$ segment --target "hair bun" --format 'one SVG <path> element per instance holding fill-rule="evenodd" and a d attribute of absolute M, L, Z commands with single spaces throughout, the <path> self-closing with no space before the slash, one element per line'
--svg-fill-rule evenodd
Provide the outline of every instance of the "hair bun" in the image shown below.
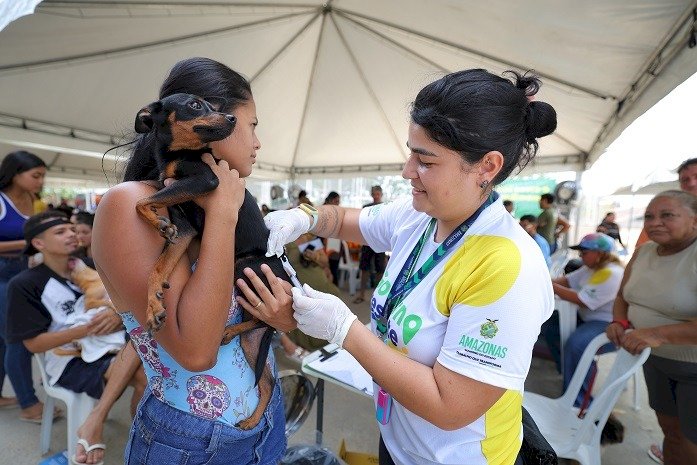
<path fill-rule="evenodd" d="M 544 102 L 538 101 L 532 101 L 527 105 L 525 122 L 526 126 L 525 130 L 527 138 L 531 141 L 548 135 L 553 133 L 557 126 L 557 119 L 556 112 L 552 106 Z"/>

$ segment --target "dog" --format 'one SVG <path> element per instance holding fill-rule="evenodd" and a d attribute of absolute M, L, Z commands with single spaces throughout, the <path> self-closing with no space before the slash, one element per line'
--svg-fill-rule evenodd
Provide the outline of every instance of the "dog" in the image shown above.
<path fill-rule="evenodd" d="M 80 258 L 70 257 L 68 262 L 68 266 L 70 271 L 70 280 L 82 290 L 84 298 L 84 310 L 99 309 L 101 306 L 116 312 L 116 310 L 97 271 L 86 265 Z M 81 356 L 82 348 L 78 340 L 71 343 L 52 350 L 57 355 Z"/>
<path fill-rule="evenodd" d="M 235 116 L 218 112 L 211 103 L 197 96 L 179 93 L 152 103 L 139 111 L 135 121 L 136 133 L 152 133 L 156 142 L 155 155 L 161 188 L 153 195 L 137 202 L 136 210 L 141 217 L 159 231 L 166 241 L 163 251 L 156 263 L 148 283 L 148 300 L 146 329 L 156 331 L 164 324 L 165 310 L 163 303 L 164 292 L 169 286 L 167 280 L 180 258 L 186 251 L 192 239 L 203 232 L 204 212 L 192 200 L 213 190 L 218 186 L 218 180 L 210 167 L 201 160 L 201 154 L 210 152 L 209 143 L 226 138 L 233 132 L 236 122 Z M 271 368 L 266 362 L 274 329 L 244 312 L 243 322 L 225 328 L 221 344 L 228 344 L 235 336 L 241 336 L 240 343 L 248 363 L 255 370 L 255 382 L 259 390 L 259 404 L 251 416 L 237 424 L 241 429 L 250 429 L 258 424 L 271 397 L 275 383 Z M 242 277 L 253 290 L 254 287 L 243 272 L 246 267 L 251 267 L 268 287 L 269 284 L 260 269 L 262 263 L 268 264 L 276 276 L 289 280 L 279 258 L 265 256 L 269 232 L 252 195 L 245 190 L 245 198 L 239 212 L 235 235 L 235 280 Z M 170 218 L 158 215 L 156 210 L 167 207 Z M 163 180 L 173 178 L 177 181 L 164 188 Z"/>

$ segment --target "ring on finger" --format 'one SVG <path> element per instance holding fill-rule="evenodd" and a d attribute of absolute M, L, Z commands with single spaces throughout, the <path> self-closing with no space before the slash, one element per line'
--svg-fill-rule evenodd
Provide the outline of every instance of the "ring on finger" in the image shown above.
<path fill-rule="evenodd" d="M 263 301 L 259 301 L 258 304 L 257 304 L 252 308 L 256 309 L 262 305 Z"/>

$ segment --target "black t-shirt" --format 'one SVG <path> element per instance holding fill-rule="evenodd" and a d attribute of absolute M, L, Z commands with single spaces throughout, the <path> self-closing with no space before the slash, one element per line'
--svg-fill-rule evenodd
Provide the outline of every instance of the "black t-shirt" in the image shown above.
<path fill-rule="evenodd" d="M 82 291 L 75 284 L 60 276 L 43 263 L 31 269 L 25 270 L 13 278 L 8 284 L 7 341 L 13 343 L 33 338 L 45 332 L 61 329 L 67 317 L 73 313 L 76 300 L 82 296 Z M 82 260 L 89 266 L 94 268 L 94 262 L 87 258 Z"/>

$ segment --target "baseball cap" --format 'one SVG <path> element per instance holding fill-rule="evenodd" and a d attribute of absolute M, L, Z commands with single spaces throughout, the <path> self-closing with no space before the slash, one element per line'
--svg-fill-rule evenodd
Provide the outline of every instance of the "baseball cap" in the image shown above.
<path fill-rule="evenodd" d="M 612 252 L 614 249 L 614 240 L 608 235 L 601 233 L 592 233 L 583 237 L 578 245 L 570 246 L 569 249 L 580 250 L 588 250 L 606 252 Z"/>
<path fill-rule="evenodd" d="M 26 255 L 33 255 L 39 252 L 31 243 L 32 239 L 43 232 L 57 225 L 70 224 L 70 221 L 61 213 L 51 214 L 54 213 L 49 211 L 35 215 L 27 220 L 23 227 L 23 232 L 26 243 L 23 253 Z"/>

